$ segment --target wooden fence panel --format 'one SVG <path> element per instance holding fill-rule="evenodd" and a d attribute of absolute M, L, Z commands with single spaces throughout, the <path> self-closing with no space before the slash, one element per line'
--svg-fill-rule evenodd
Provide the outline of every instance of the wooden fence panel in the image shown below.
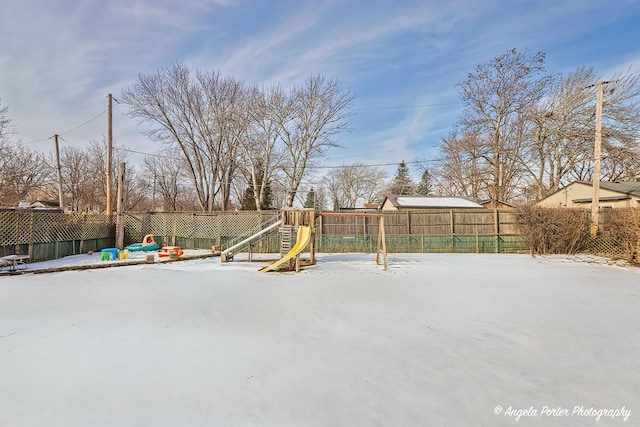
<path fill-rule="evenodd" d="M 400 212 L 384 212 L 385 218 L 385 229 L 387 235 L 415 235 L 440 236 L 453 235 L 478 235 L 517 234 L 515 230 L 513 213 L 504 211 L 498 211 L 497 216 L 495 211 L 485 210 L 459 210 L 408 211 Z M 378 231 L 378 218 L 350 217 L 322 217 L 320 234 L 332 236 L 376 235 Z M 499 221 L 496 225 L 496 217 Z"/>
<path fill-rule="evenodd" d="M 413 211 L 408 213 L 408 221 L 409 223 L 408 234 L 427 235 L 446 235 L 451 234 L 451 212 L 448 210 L 437 210 L 439 211 L 427 212 Z M 387 222 L 387 214 L 385 214 L 385 226 Z"/>

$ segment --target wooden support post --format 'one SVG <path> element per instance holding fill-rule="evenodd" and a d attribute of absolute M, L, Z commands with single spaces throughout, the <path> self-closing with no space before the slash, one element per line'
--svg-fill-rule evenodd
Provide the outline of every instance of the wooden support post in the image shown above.
<path fill-rule="evenodd" d="M 450 232 L 452 235 L 455 234 L 454 217 L 453 211 L 454 210 L 450 209 Z"/>
<path fill-rule="evenodd" d="M 311 229 L 311 237 L 309 246 L 310 254 L 310 264 L 313 265 L 315 264 L 315 239 L 316 235 L 315 230 L 315 212 L 310 212 L 309 225 Z"/>
<path fill-rule="evenodd" d="M 455 250 L 455 232 L 454 217 L 453 210 L 450 209 L 450 223 L 451 243 L 451 251 L 454 252 Z"/>
<path fill-rule="evenodd" d="M 107 94 L 107 117 L 106 140 L 106 162 L 105 166 L 106 170 L 106 210 L 107 214 L 111 214 L 112 182 L 112 94 Z"/>
<path fill-rule="evenodd" d="M 125 175 L 126 163 L 121 163 L 119 169 L 117 191 L 117 202 L 116 239 L 116 247 L 122 251 L 124 244 L 124 183 Z"/>
<path fill-rule="evenodd" d="M 218 246 L 222 249 L 221 234 L 221 215 L 217 215 L 216 218 L 217 241 L 216 244 Z M 224 262 L 226 261 L 221 261 Z"/>
<path fill-rule="evenodd" d="M 597 87 L 596 115 L 594 149 L 594 168 L 592 180 L 592 191 L 593 189 L 591 212 L 591 237 L 593 238 L 597 237 L 599 229 L 599 194 L 600 184 L 601 150 L 602 120 L 603 86 L 603 84 L 609 82 L 598 82 Z"/>
<path fill-rule="evenodd" d="M 494 208 L 494 223 L 495 243 L 495 253 L 499 253 L 499 217 L 498 210 Z"/>
<path fill-rule="evenodd" d="M 57 177 L 59 206 L 64 213 L 63 193 L 62 188 L 62 180 L 61 169 L 59 149 L 59 135 L 55 134 L 54 137 L 55 144 L 56 160 Z"/>
<path fill-rule="evenodd" d="M 384 270 L 387 270 L 387 255 L 385 234 L 384 221 L 384 217 L 380 217 L 378 237 L 378 244 L 376 258 L 376 264 L 380 266 L 380 261 L 379 257 L 381 252 L 383 253 L 383 260 Z"/>
<path fill-rule="evenodd" d="M 173 218 L 172 229 L 171 242 L 171 246 L 176 246 L 176 216 L 174 213 Z"/>
<path fill-rule="evenodd" d="M 30 219 L 30 237 L 28 249 L 28 254 L 30 258 L 33 257 L 33 236 L 36 234 L 34 233 L 35 223 L 34 212 L 31 212 Z"/>
<path fill-rule="evenodd" d="M 83 215 L 83 217 L 81 229 L 81 233 L 79 247 L 79 253 L 84 253 L 84 239 L 86 223 L 86 215 Z"/>

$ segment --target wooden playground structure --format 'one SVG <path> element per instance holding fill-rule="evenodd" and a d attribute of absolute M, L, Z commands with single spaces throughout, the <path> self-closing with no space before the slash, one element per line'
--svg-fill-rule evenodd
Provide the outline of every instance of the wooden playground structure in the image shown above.
<path fill-rule="evenodd" d="M 325 212 L 318 212 L 312 208 L 285 208 L 281 210 L 280 221 L 267 227 L 239 243 L 221 252 L 221 262 L 227 262 L 233 259 L 234 253 L 249 247 L 251 261 L 251 246 L 277 229 L 280 235 L 280 259 L 260 270 L 262 272 L 287 270 L 299 272 L 302 266 L 314 265 L 316 261 L 315 252 L 315 238 L 316 218 L 320 216 L 332 217 L 366 217 L 379 219 L 376 258 L 376 265 L 383 265 L 384 270 L 387 270 L 387 254 L 385 238 L 384 215 L 375 213 Z M 308 259 L 302 259 L 301 255 L 306 252 L 310 254 Z M 295 243 L 292 247 L 294 232 L 296 236 Z"/>

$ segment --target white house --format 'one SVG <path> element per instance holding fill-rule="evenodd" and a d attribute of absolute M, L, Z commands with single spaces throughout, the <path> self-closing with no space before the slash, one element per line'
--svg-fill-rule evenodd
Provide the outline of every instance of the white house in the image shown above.
<path fill-rule="evenodd" d="M 593 196 L 593 185 L 591 181 L 576 181 L 549 195 L 535 203 L 536 205 L 550 208 L 555 207 L 586 208 L 590 208 Z M 619 182 L 601 181 L 598 200 L 601 208 L 617 208 L 636 207 L 640 206 L 640 182 Z"/>

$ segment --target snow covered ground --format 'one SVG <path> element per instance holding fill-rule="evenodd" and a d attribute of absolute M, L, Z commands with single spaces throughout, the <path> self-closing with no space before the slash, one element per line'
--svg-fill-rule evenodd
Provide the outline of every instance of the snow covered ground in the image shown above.
<path fill-rule="evenodd" d="M 210 426 L 215 425 L 312 426 L 640 425 L 640 269 L 585 262 L 564 257 L 534 258 L 526 255 L 454 254 L 390 254 L 388 272 L 375 265 L 375 254 L 320 254 L 318 264 L 299 273 L 258 273 L 261 263 L 234 262 L 222 265 L 218 258 L 93 270 L 0 277 L 0 426 Z M 80 254 L 73 262 L 88 262 Z"/>

